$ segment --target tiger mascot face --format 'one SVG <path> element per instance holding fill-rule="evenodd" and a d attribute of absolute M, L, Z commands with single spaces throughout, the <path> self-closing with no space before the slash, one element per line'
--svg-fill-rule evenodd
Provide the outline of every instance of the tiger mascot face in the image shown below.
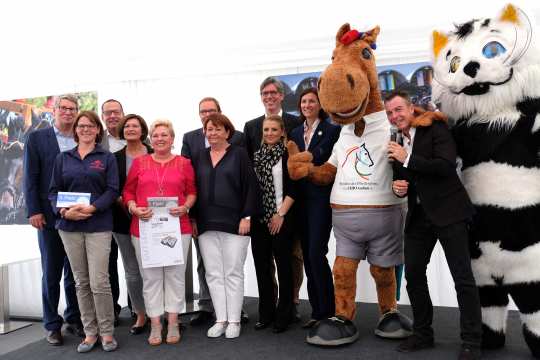
<path fill-rule="evenodd" d="M 434 73 L 433 100 L 441 105 L 441 110 L 455 120 L 466 119 L 471 122 L 486 122 L 500 126 L 512 126 L 519 117 L 515 109 L 516 104 L 528 98 L 538 98 L 540 94 L 540 60 L 539 53 L 534 41 L 531 21 L 524 12 L 512 5 L 507 5 L 496 18 L 475 19 L 457 26 L 455 30 L 449 33 L 433 31 L 432 50 Z"/>

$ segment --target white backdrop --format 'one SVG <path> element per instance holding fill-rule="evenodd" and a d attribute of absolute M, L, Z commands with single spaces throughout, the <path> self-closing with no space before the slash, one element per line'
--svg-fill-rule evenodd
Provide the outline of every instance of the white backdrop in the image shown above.
<path fill-rule="evenodd" d="M 450 30 L 452 25 L 476 17 L 495 16 L 507 0 L 478 1 L 460 0 L 435 3 L 431 1 L 385 2 L 336 1 L 328 2 L 274 0 L 270 2 L 217 1 L 177 2 L 163 0 L 145 1 L 112 1 L 75 2 L 64 0 L 36 1 L 21 0 L 2 2 L 0 28 L 0 99 L 5 100 L 80 91 L 97 90 L 99 103 L 112 97 L 122 101 L 126 113 L 138 113 L 150 122 L 159 117 L 169 118 L 174 124 L 177 135 L 176 150 L 180 149 L 182 133 L 200 126 L 197 114 L 197 103 L 203 96 L 214 96 L 220 100 L 224 112 L 240 130 L 247 120 L 262 114 L 263 110 L 258 93 L 259 84 L 265 76 L 320 71 L 329 63 L 338 27 L 346 21 L 361 31 L 380 24 L 381 32 L 376 53 L 378 65 L 385 65 L 429 60 L 430 33 L 433 29 Z M 33 314 L 40 311 L 39 262 L 30 267 L 13 266 L 10 277 L 12 298 L 11 306 L 15 314 Z M 437 246 L 429 270 L 430 291 L 435 305 L 456 306 L 452 281 L 443 256 Z M 37 250 L 37 237 L 29 226 L 0 226 L 1 251 L 25 252 L 22 242 Z M 375 288 L 364 263 L 359 270 L 357 300 L 375 302 Z M 246 263 L 246 295 L 256 296 L 257 292 L 252 257 Z M 540 20 L 540 3 L 535 0 L 514 1 Z M 335 246 L 331 238 L 329 260 L 333 262 Z M 404 288 L 402 302 L 408 302 Z M 301 296 L 306 297 L 305 284 Z"/>

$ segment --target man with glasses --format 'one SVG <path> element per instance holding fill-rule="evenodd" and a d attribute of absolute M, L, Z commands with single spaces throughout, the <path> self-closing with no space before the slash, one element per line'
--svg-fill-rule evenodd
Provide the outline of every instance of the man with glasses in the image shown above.
<path fill-rule="evenodd" d="M 205 276 L 205 269 L 199 249 L 197 238 L 194 233 L 194 242 L 197 254 L 197 270 L 199 281 L 199 301 L 198 299 L 199 312 L 193 316 L 190 322 L 194 326 L 203 324 L 212 320 L 214 311 L 208 287 Z M 209 147 L 209 145 L 202 128 L 185 133 L 183 137 L 181 155 L 191 159 L 193 155 Z M 207 117 L 215 113 L 221 113 L 221 109 L 218 101 L 212 97 L 205 97 L 199 103 L 199 115 L 202 125 Z M 244 137 L 241 132 L 236 130 L 229 142 L 235 145 L 244 146 Z M 242 311 L 242 322 L 246 322 L 248 318 L 244 311 Z"/>
<path fill-rule="evenodd" d="M 126 141 L 121 139 L 118 132 L 118 126 L 124 115 L 123 108 L 120 102 L 114 99 L 109 99 L 104 102 L 101 107 L 102 111 L 101 117 L 106 127 L 106 130 L 101 145 L 105 149 L 113 153 L 121 149 L 126 145 Z"/>
<path fill-rule="evenodd" d="M 268 77 L 260 84 L 260 90 L 261 100 L 265 109 L 265 115 L 256 118 L 245 123 L 244 128 L 244 133 L 246 140 L 246 146 L 250 157 L 253 158 L 253 155 L 260 147 L 262 139 L 262 125 L 265 118 L 271 115 L 278 115 L 282 117 L 285 125 L 287 136 L 288 137 L 293 129 L 302 124 L 299 118 L 282 110 L 282 102 L 285 96 L 284 86 L 279 80 L 273 77 Z"/>
<path fill-rule="evenodd" d="M 113 153 L 120 150 L 126 146 L 126 141 L 120 138 L 118 130 L 118 126 L 124 115 L 123 108 L 120 102 L 114 99 L 109 99 L 104 102 L 101 107 L 102 112 L 101 117 L 105 125 L 106 129 L 100 145 L 105 149 Z M 119 326 L 119 315 L 122 307 L 118 304 L 120 291 L 119 289 L 118 262 L 118 247 L 116 241 L 111 241 L 111 248 L 109 260 L 109 272 L 111 289 L 113 298 L 115 318 L 115 326 Z"/>
<path fill-rule="evenodd" d="M 47 331 L 46 339 L 50 345 L 62 345 L 63 341 L 61 330 L 64 321 L 68 324 L 66 330 L 78 336 L 84 337 L 84 333 L 77 301 L 74 280 L 69 262 L 61 240 L 55 226 L 55 219 L 48 196 L 50 183 L 55 159 L 58 153 L 74 148 L 76 144 L 73 138 L 72 127 L 78 112 L 78 102 L 76 97 L 72 95 L 65 95 L 57 97 L 53 112 L 54 122 L 52 127 L 34 131 L 29 135 L 25 145 L 24 160 L 24 193 L 29 223 L 38 230 L 38 241 L 41 255 L 42 275 L 42 295 L 43 317 L 44 326 Z M 58 313 L 58 307 L 60 295 L 60 280 L 63 272 L 66 303 L 63 319 Z"/>

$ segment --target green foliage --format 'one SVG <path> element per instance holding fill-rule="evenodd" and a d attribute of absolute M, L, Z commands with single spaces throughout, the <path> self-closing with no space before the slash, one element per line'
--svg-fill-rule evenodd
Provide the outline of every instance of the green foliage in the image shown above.
<path fill-rule="evenodd" d="M 90 110 L 97 112 L 98 109 L 97 104 L 97 92 L 93 91 L 89 92 L 77 93 L 79 100 L 79 107 L 81 111 Z"/>

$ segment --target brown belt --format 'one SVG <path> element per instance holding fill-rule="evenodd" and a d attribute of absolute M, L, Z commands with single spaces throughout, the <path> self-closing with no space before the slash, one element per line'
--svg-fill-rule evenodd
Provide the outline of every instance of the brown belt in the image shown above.
<path fill-rule="evenodd" d="M 334 204 L 330 204 L 331 208 L 336 209 L 345 209 L 364 208 L 386 208 L 391 207 L 396 205 L 348 205 Z"/>

